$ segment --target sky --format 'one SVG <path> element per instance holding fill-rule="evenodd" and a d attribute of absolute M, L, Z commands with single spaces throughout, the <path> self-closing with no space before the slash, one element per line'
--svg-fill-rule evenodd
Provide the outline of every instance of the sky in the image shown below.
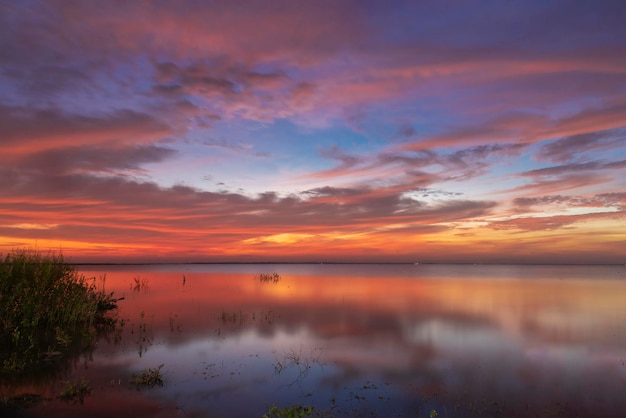
<path fill-rule="evenodd" d="M 626 3 L 619 1 L 472 1 L 252 0 L 246 1 L 142 0 L 0 0 L 0 253 L 19 248 L 59 251 L 74 262 L 451 262 L 474 263 L 626 263 Z"/>

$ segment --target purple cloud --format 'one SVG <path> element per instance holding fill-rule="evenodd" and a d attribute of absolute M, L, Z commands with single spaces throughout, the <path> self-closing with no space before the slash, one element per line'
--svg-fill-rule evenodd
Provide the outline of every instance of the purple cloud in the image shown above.
<path fill-rule="evenodd" d="M 554 162 L 567 162 L 579 157 L 582 154 L 592 151 L 603 150 L 618 149 L 623 145 L 626 140 L 626 133 L 622 128 L 617 130 L 601 131 L 571 136 L 552 141 L 542 145 L 539 151 L 536 155 L 539 160 L 546 160 Z"/>

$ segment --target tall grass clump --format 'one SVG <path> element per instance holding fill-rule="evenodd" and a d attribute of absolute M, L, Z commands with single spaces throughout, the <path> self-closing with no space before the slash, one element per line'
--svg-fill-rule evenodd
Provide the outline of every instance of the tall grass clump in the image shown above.
<path fill-rule="evenodd" d="M 99 328 L 111 321 L 106 317 L 106 313 L 117 308 L 116 300 L 113 295 L 96 290 L 95 279 L 88 279 L 76 272 L 72 266 L 65 262 L 61 254 L 51 253 L 43 255 L 34 250 L 25 250 L 17 249 L 0 258 L 0 375 L 16 375 L 35 372 L 39 369 L 50 364 L 52 359 L 65 357 L 72 352 L 79 352 L 92 343 Z"/>

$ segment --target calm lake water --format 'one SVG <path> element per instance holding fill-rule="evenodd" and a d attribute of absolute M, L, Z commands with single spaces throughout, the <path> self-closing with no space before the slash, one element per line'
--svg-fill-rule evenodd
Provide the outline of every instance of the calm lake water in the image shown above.
<path fill-rule="evenodd" d="M 119 316 L 125 322 L 120 334 L 101 339 L 93 353 L 78 360 L 64 378 L 28 390 L 56 393 L 64 386 L 62 380 L 87 380 L 93 390 L 82 404 L 52 400 L 24 411 L 23 417 L 261 417 L 272 406 L 313 405 L 320 416 L 347 417 L 430 417 L 435 410 L 439 417 L 626 417 L 626 266 L 337 265 L 196 265 L 78 266 L 78 270 L 121 298 Z M 137 391 L 128 384 L 131 374 L 163 364 L 164 387 Z M 279 280 L 261 281 L 260 273 L 279 273 Z"/>

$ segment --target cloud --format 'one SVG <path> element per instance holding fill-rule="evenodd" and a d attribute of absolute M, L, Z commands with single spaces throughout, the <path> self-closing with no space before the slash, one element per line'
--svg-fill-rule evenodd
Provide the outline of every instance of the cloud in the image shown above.
<path fill-rule="evenodd" d="M 313 198 L 317 199 L 328 198 L 336 199 L 345 198 L 349 198 L 352 196 L 357 196 L 362 195 L 365 191 L 364 189 L 348 188 L 340 188 L 328 186 L 323 186 L 325 187 L 316 188 L 304 191 L 301 193 L 307 198 Z"/>
<path fill-rule="evenodd" d="M 624 63 L 618 43 L 610 42 L 620 30 L 610 24 L 594 25 L 582 19 L 576 6 L 565 13 L 561 8 L 528 6 L 518 9 L 515 18 L 502 9 L 502 18 L 486 21 L 467 5 L 458 4 L 454 12 L 441 13 L 435 5 L 397 4 L 391 9 L 351 1 L 327 4 L 316 2 L 296 6 L 288 2 L 246 2 L 244 14 L 238 2 L 216 5 L 188 2 L 175 6 L 165 3 L 143 5 L 115 1 L 106 6 L 92 2 L 70 3 L 51 0 L 37 12 L 20 5 L 13 6 L 5 16 L 4 64 L 16 75 L 38 67 L 38 76 L 26 75 L 23 79 L 46 80 L 43 69 L 55 67 L 68 73 L 67 79 L 84 80 L 79 88 L 111 97 L 121 91 L 159 100 L 185 100 L 192 96 L 218 117 L 271 121 L 288 117 L 296 122 L 310 126 L 329 124 L 338 119 L 361 113 L 366 120 L 380 109 L 393 105 L 416 116 L 414 96 L 445 110 L 452 125 L 445 134 L 423 134 L 414 147 L 463 141 L 480 144 L 488 140 L 507 141 L 538 140 L 522 126 L 500 126 L 500 115 L 492 121 L 471 122 L 477 108 L 506 116 L 525 108 L 530 118 L 546 117 L 546 107 L 593 94 L 609 97 L 624 80 Z M 589 88 L 591 92 L 556 85 L 554 80 L 529 79 L 529 74 L 558 79 L 597 76 L 590 82 L 576 78 L 569 84 Z M 580 39 L 580 27 L 593 27 L 574 50 L 564 47 L 562 39 Z M 599 21 L 614 22 L 613 5 L 594 11 Z M 558 14 L 561 32 L 537 26 L 537 22 L 550 22 Z M 405 16 L 418 16 L 418 22 L 405 26 L 395 13 L 403 11 Z M 146 91 L 146 81 L 137 74 L 153 74 L 152 86 Z M 537 98 L 538 93 L 557 94 L 551 102 Z M 78 90 L 64 83 L 54 83 L 63 92 Z M 393 36 L 387 34 L 389 25 L 405 28 Z M 530 43 L 539 33 L 546 33 L 547 39 Z M 613 86 L 600 85 L 610 77 Z M 465 13 L 461 23 L 455 13 Z M 499 34 L 498 41 L 493 40 L 494 30 Z M 501 83 L 492 92 L 486 88 Z"/>
<path fill-rule="evenodd" d="M 597 131 L 603 131 L 623 128 L 626 115 L 626 102 L 621 99 L 620 101 L 604 103 L 604 106 L 590 107 L 586 108 L 572 115 L 561 118 L 555 121 L 552 125 L 542 136 L 547 139 L 551 137 L 566 136 L 585 134 Z"/>
<path fill-rule="evenodd" d="M 546 177 L 557 176 L 570 173 L 579 173 L 582 171 L 596 171 L 618 169 L 626 168 L 626 160 L 622 161 L 605 162 L 597 161 L 591 161 L 583 163 L 574 163 L 555 166 L 531 170 L 521 173 L 522 176 L 537 177 Z"/>
<path fill-rule="evenodd" d="M 572 163 L 530 170 L 515 174 L 514 177 L 522 179 L 530 178 L 531 182 L 523 185 L 500 191 L 503 193 L 534 193 L 534 196 L 546 194 L 554 194 L 568 190 L 589 188 L 600 185 L 610 185 L 615 184 L 619 177 L 618 171 L 626 169 L 626 161 L 589 161 L 581 163 Z"/>
<path fill-rule="evenodd" d="M 598 198 L 604 201 L 609 202 L 616 203 L 618 202 L 623 204 L 626 203 L 626 192 L 615 192 L 611 193 L 606 193 L 598 194 L 597 197 Z"/>
<path fill-rule="evenodd" d="M 524 149 L 527 145 L 522 143 L 510 144 L 501 144 L 495 143 L 476 146 L 459 150 L 445 156 L 446 160 L 453 164 L 461 166 L 467 166 L 478 161 L 483 161 L 491 158 L 514 157 L 518 155 L 520 150 Z"/>
<path fill-rule="evenodd" d="M 576 195 L 572 196 L 566 195 L 547 195 L 536 197 L 518 197 L 513 200 L 513 204 L 521 210 L 526 211 L 537 207 L 558 206 L 568 208 L 601 208 L 614 209 L 618 211 L 625 211 L 626 207 L 626 193 L 609 193 L 607 194 L 598 194 L 591 196 L 584 196 Z"/>
<path fill-rule="evenodd" d="M 150 142 L 166 137 L 172 130 L 164 123 L 147 114 L 129 110 L 118 110 L 102 116 L 87 116 L 79 114 L 69 114 L 54 108 L 42 109 L 4 106 L 0 104 L 0 144 L 5 147 L 10 147 L 10 153 L 16 153 L 27 152 L 33 149 L 39 150 L 83 144 L 87 145 Z"/>
<path fill-rule="evenodd" d="M 262 157 L 267 158 L 271 156 L 269 153 L 265 152 L 255 151 L 253 145 L 249 144 L 233 143 L 229 141 L 224 140 L 212 139 L 209 139 L 202 141 L 202 144 L 208 147 L 222 149 L 230 151 L 239 154 L 247 154 L 252 155 L 258 157 Z"/>
<path fill-rule="evenodd" d="M 97 147 L 87 146 L 62 148 L 39 152 L 34 152 L 24 157 L 12 161 L 12 165 L 17 166 L 22 170 L 39 172 L 50 175 L 61 175 L 75 173 L 117 173 L 121 171 L 132 171 L 137 172 L 142 171 L 142 166 L 149 163 L 159 163 L 171 158 L 177 154 L 175 150 L 168 148 L 152 145 L 144 146 L 116 147 Z"/>
<path fill-rule="evenodd" d="M 231 80 L 217 76 L 211 75 L 212 68 L 202 65 L 194 65 L 182 68 L 173 63 L 157 63 L 155 66 L 157 71 L 156 78 L 160 83 L 155 85 L 153 89 L 162 94 L 198 94 L 203 95 L 218 94 L 222 94 L 226 95 L 235 93 L 236 84 Z"/>
<path fill-rule="evenodd" d="M 172 248 L 173 237 L 180 237 L 181 248 L 232 255 L 242 250 L 240 243 L 257 241 L 253 255 L 297 237 L 300 254 L 338 248 L 346 255 L 352 246 L 371 256 L 378 250 L 396 255 L 400 241 L 428 245 L 447 254 L 460 231 L 471 243 L 490 242 L 489 232 L 465 225 L 484 222 L 489 217 L 554 215 L 553 210 L 600 208 L 621 210 L 624 129 L 626 117 L 623 6 L 618 2 L 603 2 L 592 9 L 579 1 L 567 6 L 524 2 L 480 8 L 464 2 L 395 2 L 392 6 L 363 1 L 315 1 L 152 2 L 51 0 L 7 3 L 0 6 L 0 159 L 2 210 L 6 225 L 58 225 L 51 229 L 5 228 L 3 241 L 17 242 L 14 233 L 34 239 L 71 240 L 78 246 L 100 235 L 98 245 Z M 582 225 L 584 217 L 528 220 L 526 230 L 555 232 Z M 215 183 L 234 184 L 235 193 L 196 189 L 172 183 L 190 183 L 206 174 L 209 160 Z"/>
<path fill-rule="evenodd" d="M 154 88 L 165 94 L 178 93 L 206 95 L 217 94 L 227 96 L 234 95 L 250 90 L 263 90 L 267 91 L 284 88 L 292 82 L 283 72 L 259 72 L 251 69 L 241 68 L 241 64 L 231 66 L 224 63 L 206 63 L 200 62 L 183 67 L 171 62 L 155 63 L 156 72 Z"/>
<path fill-rule="evenodd" d="M 534 196 L 548 194 L 560 193 L 569 190 L 588 188 L 604 184 L 609 184 L 615 180 L 612 176 L 604 174 L 593 173 L 583 174 L 577 174 L 574 172 L 561 176 L 553 177 L 540 175 L 533 177 L 533 180 L 529 183 L 500 191 L 501 193 L 530 195 Z"/>
<path fill-rule="evenodd" d="M 359 158 L 346 152 L 342 150 L 337 146 L 333 146 L 333 147 L 325 149 L 321 149 L 319 152 L 322 157 L 330 159 L 340 161 L 340 169 L 344 169 L 353 167 L 360 162 Z"/>
<path fill-rule="evenodd" d="M 244 119 L 265 122 L 269 122 L 279 119 L 292 118 L 303 122 L 307 113 L 319 106 L 315 83 L 291 77 L 282 69 L 260 71 L 249 63 L 235 62 L 221 58 L 216 60 L 201 61 L 185 66 L 180 66 L 174 63 L 155 63 L 156 70 L 151 95 L 157 99 L 174 100 L 187 100 L 192 99 L 212 115 L 228 120 L 237 119 Z"/>
<path fill-rule="evenodd" d="M 374 179 L 385 178 L 387 185 L 395 184 L 408 190 L 418 187 L 422 188 L 430 186 L 438 182 L 447 181 L 467 180 L 487 174 L 491 171 L 494 163 L 503 159 L 517 156 L 527 146 L 523 144 L 496 144 L 482 145 L 455 150 L 437 149 L 398 150 L 393 148 L 369 155 L 357 156 L 335 147 L 322 150 L 320 153 L 323 157 L 340 162 L 337 166 L 309 174 L 312 178 L 336 178 L 360 179 L 361 184 L 370 182 Z"/>
<path fill-rule="evenodd" d="M 623 122 L 626 117 L 626 107 L 622 104 L 608 104 L 600 108 L 588 108 L 580 111 L 575 114 L 562 117 L 549 118 L 544 115 L 532 114 L 526 114 L 503 115 L 475 124 L 469 124 L 448 128 L 446 132 L 425 137 L 405 145 L 404 148 L 410 150 L 431 147 L 455 147 L 494 142 L 514 142 L 531 143 L 543 141 L 559 137 L 593 134 L 598 131 L 619 130 L 625 126 Z"/>
<path fill-rule="evenodd" d="M 163 188 L 153 183 L 135 181 L 124 177 L 104 177 L 82 174 L 64 174 L 15 172 L 4 167 L 2 174 L 1 195 L 5 215 L 10 224 L 44 224 L 57 225 L 53 230 L 4 228 L 0 235 L 34 239 L 53 239 L 61 234 L 67 240 L 143 246 L 162 241 L 175 234 L 177 245 L 189 247 L 202 240 L 207 240 L 218 246 L 232 247 L 245 240 L 288 233 L 294 236 L 315 236 L 351 234 L 371 234 L 387 230 L 389 224 L 403 224 L 396 231 L 432 231 L 442 229 L 430 226 L 435 223 L 486 215 L 496 204 L 491 202 L 448 200 L 435 205 L 400 196 L 392 191 L 366 189 L 354 190 L 321 189 L 309 191 L 304 199 L 293 196 L 281 197 L 274 193 L 266 193 L 254 198 L 235 193 L 219 193 L 205 192 L 183 186 Z M 328 196 L 336 196 L 339 200 L 331 201 Z"/>
<path fill-rule="evenodd" d="M 600 131 L 566 137 L 555 140 L 542 145 L 535 157 L 540 160 L 546 160 L 554 162 L 565 162 L 576 158 L 580 158 L 580 154 L 585 154 L 591 151 L 604 150 L 619 149 L 626 140 L 626 134 L 623 129 L 615 129 L 617 130 Z"/>
<path fill-rule="evenodd" d="M 605 219 L 615 220 L 616 219 L 624 219 L 626 214 L 622 213 L 606 212 L 599 212 L 595 213 L 590 213 L 575 215 L 541 216 L 525 217 L 519 217 L 507 220 L 499 221 L 490 221 L 488 227 L 497 231 L 508 230 L 512 230 L 520 232 L 527 231 L 537 231 L 541 232 L 558 230 L 562 230 L 567 227 L 571 227 L 576 224 L 592 220 Z"/>
<path fill-rule="evenodd" d="M 535 197 L 523 197 L 515 198 L 513 201 L 514 204 L 522 208 L 528 208 L 533 206 L 542 205 L 562 204 L 564 203 L 569 204 L 573 204 L 577 205 L 588 200 L 581 197 L 577 197 L 560 195 L 545 195 L 547 196 Z"/>

